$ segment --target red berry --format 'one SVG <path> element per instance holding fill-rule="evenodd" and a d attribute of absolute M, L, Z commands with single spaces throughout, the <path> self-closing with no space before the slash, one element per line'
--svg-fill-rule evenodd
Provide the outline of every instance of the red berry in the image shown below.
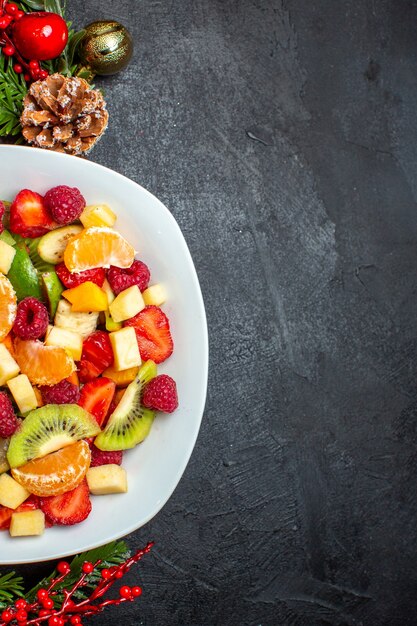
<path fill-rule="evenodd" d="M 119 593 L 121 597 L 126 598 L 130 598 L 132 595 L 131 588 L 128 586 L 124 585 L 119 589 Z"/>
<path fill-rule="evenodd" d="M 101 572 L 101 576 L 104 580 L 108 580 L 110 579 L 112 575 L 110 569 L 106 568 L 104 568 Z"/>
<path fill-rule="evenodd" d="M 7 56 L 13 56 L 15 53 L 15 49 L 14 47 L 10 45 L 7 45 L 3 47 L 3 53 Z M 1 18 L 3 20 L 7 18 Z M 1 25 L 0 27 L 1 29 Z"/>
<path fill-rule="evenodd" d="M 15 16 L 19 9 L 18 5 L 14 3 L 7 3 L 5 7 L 5 9 L 6 13 L 12 16 Z"/>
<path fill-rule="evenodd" d="M 29 63 L 29 68 L 34 70 L 39 69 L 39 62 L 36 60 L 31 60 Z"/>
<path fill-rule="evenodd" d="M 123 457 L 123 451 L 103 451 L 99 449 L 93 444 L 90 446 L 91 452 L 91 462 L 90 466 L 93 467 L 109 464 L 114 464 L 121 465 Z"/>
<path fill-rule="evenodd" d="M 42 602 L 43 607 L 46 609 L 52 609 L 54 606 L 54 602 L 50 597 L 46 597 Z"/>
<path fill-rule="evenodd" d="M 13 19 L 11 16 L 7 15 L 3 15 L 0 19 L 0 29 L 6 29 L 10 25 L 13 20 Z"/>
<path fill-rule="evenodd" d="M 150 380 L 144 388 L 142 400 L 143 405 L 149 408 L 166 413 L 172 413 L 178 406 L 178 400 L 176 383 L 169 375 L 161 374 Z"/>
<path fill-rule="evenodd" d="M 97 330 L 87 337 L 83 344 L 81 360 L 86 360 L 93 364 L 98 369 L 100 373 L 113 364 L 114 356 L 108 332 Z"/>
<path fill-rule="evenodd" d="M 8 395 L 4 392 L 0 392 L 0 438 L 7 438 L 14 434 L 19 425 L 19 421 L 16 416 L 10 399 Z"/>
<path fill-rule="evenodd" d="M 24 11 L 18 10 L 14 16 L 14 20 L 16 20 L 20 19 L 25 15 Z"/>
<path fill-rule="evenodd" d="M 64 225 L 69 224 L 78 219 L 85 206 L 85 200 L 80 191 L 76 188 L 71 188 L 65 185 L 61 185 L 51 189 L 46 193 L 44 198 L 47 209 L 50 211 L 54 219 L 60 224 Z"/>
<path fill-rule="evenodd" d="M 60 617 L 56 615 L 52 616 L 51 616 L 48 621 L 48 626 L 63 626 L 64 622 L 64 620 Z"/>
<path fill-rule="evenodd" d="M 15 617 L 18 622 L 26 621 L 28 615 L 26 611 L 22 609 L 19 609 L 16 613 Z"/>
<path fill-rule="evenodd" d="M 40 80 L 44 80 L 45 79 L 49 76 L 49 73 L 45 70 L 41 70 L 38 75 Z"/>
<path fill-rule="evenodd" d="M 67 289 L 70 289 L 79 285 L 87 281 L 96 283 L 101 288 L 105 279 L 105 270 L 102 268 L 91 269 L 76 273 L 77 272 L 72 273 L 68 270 L 63 262 L 56 265 L 55 270 L 60 280 Z"/>
<path fill-rule="evenodd" d="M 60 561 L 62 562 L 59 562 L 56 569 L 57 569 L 58 573 L 59 573 L 62 575 L 69 573 L 71 569 L 69 563 L 65 561 Z"/>
<path fill-rule="evenodd" d="M 91 562 L 85 561 L 82 566 L 82 570 L 83 572 L 88 574 L 92 573 L 94 569 L 94 566 Z"/>
<path fill-rule="evenodd" d="M 40 618 L 41 617 L 44 617 L 48 615 L 50 615 L 50 610 L 46 609 L 40 609 L 38 614 Z"/>
<path fill-rule="evenodd" d="M 14 618 L 14 613 L 8 609 L 5 609 L 1 614 L 0 616 L 3 622 L 8 623 Z"/>
<path fill-rule="evenodd" d="M 24 58 L 40 60 L 48 60 L 53 59 L 60 55 L 66 45 L 68 38 L 68 29 L 65 20 L 57 14 L 52 12 L 32 12 L 24 15 L 14 23 L 13 30 L 13 41 L 19 51 Z"/>
<path fill-rule="evenodd" d="M 30 81 L 30 77 L 31 78 L 29 74 L 27 73 L 24 74 L 24 79 L 26 82 Z"/>
<path fill-rule="evenodd" d="M 173 352 L 173 342 L 170 330 L 169 320 L 163 311 L 159 307 L 152 305 L 148 305 L 132 318 L 127 320 L 122 324 L 125 326 L 134 326 L 141 357 L 145 361 L 149 359 L 153 360 L 157 364 L 162 362 L 168 358 Z"/>
<path fill-rule="evenodd" d="M 23 68 L 22 65 L 16 63 L 16 64 L 13 65 L 13 70 L 14 68 L 15 73 L 20 74 L 23 72 Z"/>
<path fill-rule="evenodd" d="M 47 590 L 43 588 L 42 588 L 37 591 L 37 596 L 38 600 L 42 602 L 44 600 L 48 598 L 49 598 L 49 594 Z"/>
<path fill-rule="evenodd" d="M 142 588 L 139 586 L 133 586 L 132 589 L 132 595 L 135 597 L 139 597 L 142 593 Z"/>
<path fill-rule="evenodd" d="M 13 326 L 13 330 L 18 337 L 22 339 L 37 339 L 44 336 L 49 322 L 49 316 L 48 311 L 44 304 L 35 298 L 33 297 L 26 297 L 18 304 L 15 321 Z"/>
<path fill-rule="evenodd" d="M 139 287 L 140 291 L 144 291 L 148 286 L 150 278 L 150 272 L 146 264 L 136 259 L 129 268 L 123 269 L 113 266 L 110 267 L 107 273 L 107 277 L 112 290 L 116 295 L 135 284 Z"/>
<path fill-rule="evenodd" d="M 74 615 L 70 617 L 70 624 L 73 626 L 77 626 L 81 624 L 81 617 L 78 615 Z"/>
<path fill-rule="evenodd" d="M 65 379 L 54 385 L 50 386 L 40 386 L 40 390 L 42 395 L 42 398 L 45 404 L 77 404 L 80 396 L 80 392 L 78 386 Z"/>
<path fill-rule="evenodd" d="M 18 609 L 25 609 L 28 605 L 28 604 L 25 599 L 21 598 L 19 598 L 19 599 L 15 601 L 15 607 Z"/>

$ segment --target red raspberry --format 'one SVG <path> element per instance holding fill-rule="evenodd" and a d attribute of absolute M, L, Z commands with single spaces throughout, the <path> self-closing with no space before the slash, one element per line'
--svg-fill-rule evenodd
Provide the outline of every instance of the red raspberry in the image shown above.
<path fill-rule="evenodd" d="M 20 423 L 16 416 L 10 399 L 5 392 L 0 392 L 0 437 L 5 438 L 9 437 L 13 435 Z"/>
<path fill-rule="evenodd" d="M 25 298 L 19 303 L 13 329 L 15 333 L 20 339 L 31 340 L 40 338 L 45 334 L 49 321 L 49 316 L 47 308 L 40 301 L 33 297 Z"/>
<path fill-rule="evenodd" d="M 5 207 L 3 203 L 3 202 L 0 201 L 0 233 L 2 233 L 4 229 L 3 219 L 5 212 Z"/>
<path fill-rule="evenodd" d="M 78 272 L 71 273 L 67 268 L 63 262 L 56 265 L 55 270 L 60 280 L 67 289 L 73 288 L 87 281 L 93 282 L 101 288 L 103 284 L 106 276 L 104 268 L 98 268 L 84 271 L 77 273 Z"/>
<path fill-rule="evenodd" d="M 178 406 L 178 400 L 176 384 L 174 380 L 168 375 L 163 374 L 155 377 L 145 386 L 142 399 L 142 404 L 148 408 L 167 413 L 172 413 Z"/>
<path fill-rule="evenodd" d="M 123 451 L 103 451 L 99 449 L 93 444 L 90 445 L 91 453 L 91 462 L 90 466 L 92 467 L 109 464 L 114 464 L 121 465 L 123 456 Z"/>
<path fill-rule="evenodd" d="M 65 379 L 54 385 L 50 386 L 40 386 L 39 388 L 41 392 L 43 400 L 45 404 L 77 404 L 80 396 L 80 391 L 78 386 Z"/>
<path fill-rule="evenodd" d="M 144 291 L 148 286 L 150 278 L 150 272 L 146 264 L 136 259 L 129 268 L 123 269 L 113 266 L 110 267 L 107 273 L 107 277 L 113 292 L 117 295 L 121 292 L 130 287 L 136 285 L 139 287 L 140 291 Z"/>
<path fill-rule="evenodd" d="M 48 190 L 44 197 L 45 204 L 56 222 L 63 225 L 69 224 L 78 219 L 86 204 L 85 200 L 80 191 L 76 188 L 72 188 L 65 185 L 61 185 Z"/>

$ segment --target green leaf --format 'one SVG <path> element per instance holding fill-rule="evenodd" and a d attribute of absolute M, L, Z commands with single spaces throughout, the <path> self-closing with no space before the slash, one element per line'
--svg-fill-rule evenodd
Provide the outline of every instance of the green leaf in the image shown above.
<path fill-rule="evenodd" d="M 23 9 L 27 8 L 34 11 L 44 10 L 45 5 L 43 0 L 21 0 L 19 4 L 21 5 Z"/>
<path fill-rule="evenodd" d="M 18 597 L 22 597 L 24 589 L 23 584 L 23 578 L 20 576 L 16 576 L 15 572 L 12 571 L 0 577 L 0 608 L 3 608 L 7 605 L 14 601 Z"/>

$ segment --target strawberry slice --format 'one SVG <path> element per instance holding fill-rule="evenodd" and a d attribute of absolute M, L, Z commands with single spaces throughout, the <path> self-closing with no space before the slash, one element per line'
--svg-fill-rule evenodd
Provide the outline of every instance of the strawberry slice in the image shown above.
<path fill-rule="evenodd" d="M 41 498 L 40 501 L 40 508 L 43 510 L 48 521 L 61 525 L 72 525 L 81 522 L 87 518 L 91 511 L 92 507 L 89 495 L 89 488 L 85 478 L 76 488 L 61 495 Z"/>
<path fill-rule="evenodd" d="M 86 359 L 82 359 L 78 364 L 78 378 L 81 383 L 86 383 L 95 379 L 101 374 L 102 370 L 94 365 Z"/>
<path fill-rule="evenodd" d="M 78 404 L 92 415 L 93 415 L 100 426 L 102 426 L 108 414 L 116 389 L 116 384 L 108 378 L 104 377 L 100 377 L 85 384 L 82 388 Z"/>
<path fill-rule="evenodd" d="M 173 353 L 173 342 L 170 331 L 169 320 L 163 311 L 157 306 L 151 305 L 147 306 L 134 317 L 124 322 L 124 326 L 133 326 L 135 330 L 140 353 L 143 361 L 152 360 L 157 364 L 167 359 Z"/>
<path fill-rule="evenodd" d="M 98 330 L 89 335 L 83 343 L 82 356 L 81 358 L 90 362 L 101 372 L 108 367 L 113 364 L 114 358 L 113 352 L 108 332 Z"/>
<path fill-rule="evenodd" d="M 14 510 L 7 507 L 0 506 L 0 530 L 4 530 L 10 527 L 11 518 L 14 512 L 21 512 L 40 509 L 39 500 L 36 496 L 31 495 L 27 500 Z"/>
<path fill-rule="evenodd" d="M 9 528 L 12 515 L 14 512 L 14 510 L 4 506 L 0 506 L 0 530 L 4 530 Z"/>
<path fill-rule="evenodd" d="M 27 189 L 22 189 L 16 196 L 10 208 L 10 229 L 12 232 L 28 238 L 34 238 L 42 236 L 57 226 L 45 205 L 43 197 L 37 193 Z"/>

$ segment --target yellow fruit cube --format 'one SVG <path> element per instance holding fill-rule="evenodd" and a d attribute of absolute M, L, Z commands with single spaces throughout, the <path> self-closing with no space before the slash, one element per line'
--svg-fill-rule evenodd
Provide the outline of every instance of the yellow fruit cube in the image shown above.
<path fill-rule="evenodd" d="M 143 309 L 145 305 L 142 295 L 137 285 L 134 285 L 118 294 L 114 300 L 109 304 L 109 311 L 114 322 L 122 322 L 133 317 Z"/>
<path fill-rule="evenodd" d="M 105 204 L 99 204 L 97 205 L 90 205 L 85 207 L 79 218 L 85 228 L 97 226 L 102 226 L 113 227 L 117 218 L 114 212 Z"/>
<path fill-rule="evenodd" d="M 36 510 L 32 510 L 13 513 L 11 520 L 9 532 L 12 537 L 23 536 L 37 536 L 42 535 L 45 529 L 45 517 L 44 512 L 38 509 Z"/>
<path fill-rule="evenodd" d="M 5 385 L 8 380 L 18 375 L 20 371 L 20 369 L 17 363 L 12 356 L 4 344 L 0 342 L 0 386 Z"/>
<path fill-rule="evenodd" d="M 46 336 L 45 345 L 50 346 L 55 346 L 64 348 L 71 356 L 76 361 L 81 359 L 83 340 L 81 334 L 65 329 L 53 326 Z"/>
<path fill-rule="evenodd" d="M 105 313 L 105 325 L 107 331 L 112 332 L 118 330 L 122 327 L 122 323 L 114 321 L 108 309 Z M 107 296 L 109 307 L 116 297 L 111 288 L 109 283 L 105 278 L 102 288 L 105 292 Z"/>
<path fill-rule="evenodd" d="M 12 264 L 16 251 L 14 247 L 1 240 L 0 241 L 0 271 L 4 274 L 8 273 Z"/>
<path fill-rule="evenodd" d="M 115 382 L 116 386 L 120 388 L 124 388 L 128 386 L 136 377 L 139 370 L 138 366 L 123 370 L 116 371 L 112 365 L 103 372 L 102 376 L 109 378 Z"/>
<path fill-rule="evenodd" d="M 65 290 L 62 294 L 72 305 L 72 312 L 89 312 L 91 311 L 98 312 L 107 310 L 108 306 L 107 294 L 97 285 L 91 281 L 87 281 L 71 289 Z"/>
<path fill-rule="evenodd" d="M 108 464 L 90 468 L 87 472 L 86 477 L 90 492 L 94 495 L 103 495 L 121 493 L 126 493 L 128 490 L 126 470 L 117 464 Z"/>
<path fill-rule="evenodd" d="M 110 333 L 109 336 L 113 351 L 114 357 L 114 362 L 113 366 L 116 371 L 125 370 L 138 366 L 142 363 L 135 332 L 134 327 L 125 327 L 120 330 Z"/>
<path fill-rule="evenodd" d="M 31 494 L 13 478 L 8 474 L 4 473 L 0 475 L 0 504 L 11 509 L 15 509 L 27 499 Z"/>
<path fill-rule="evenodd" d="M 151 305 L 160 306 L 167 300 L 167 295 L 165 287 L 161 284 L 154 284 L 143 291 L 142 295 L 145 305 Z"/>
<path fill-rule="evenodd" d="M 31 384 L 26 374 L 21 374 L 16 377 L 6 382 L 21 413 L 24 414 L 38 407 L 38 403 L 34 389 Z"/>

